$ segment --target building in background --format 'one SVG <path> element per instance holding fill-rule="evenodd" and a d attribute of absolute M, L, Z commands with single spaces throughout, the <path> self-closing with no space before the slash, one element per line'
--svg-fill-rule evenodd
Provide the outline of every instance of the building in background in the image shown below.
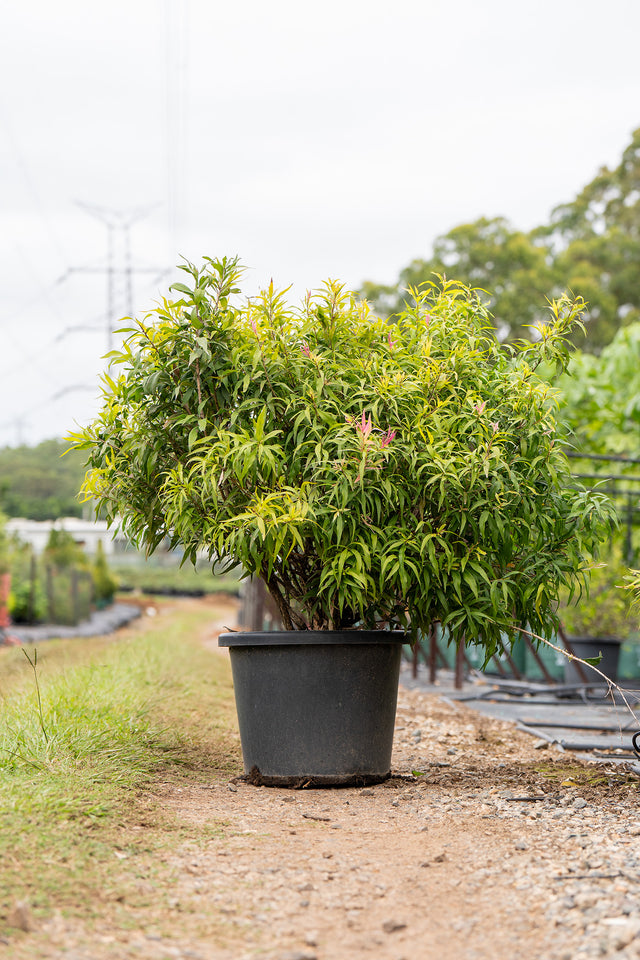
<path fill-rule="evenodd" d="M 30 544 L 36 554 L 41 554 L 47 545 L 52 529 L 63 529 L 71 535 L 76 543 L 84 549 L 88 555 L 95 555 L 99 541 L 102 545 L 105 555 L 110 556 L 125 552 L 129 543 L 120 531 L 109 529 L 105 521 L 80 519 L 71 516 L 53 520 L 38 521 L 22 518 L 12 518 L 7 521 L 6 529 L 9 536 L 16 535 L 22 542 Z"/>

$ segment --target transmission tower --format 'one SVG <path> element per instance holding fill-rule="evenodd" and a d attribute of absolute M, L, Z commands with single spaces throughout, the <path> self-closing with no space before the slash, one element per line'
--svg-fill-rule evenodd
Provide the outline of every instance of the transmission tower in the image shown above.
<path fill-rule="evenodd" d="M 78 201 L 78 206 L 90 215 L 104 223 L 107 229 L 107 261 L 105 267 L 72 267 L 69 272 L 102 273 L 106 275 L 106 316 L 107 350 L 111 351 L 113 347 L 113 335 L 117 320 L 124 315 L 132 317 L 134 306 L 133 282 L 135 274 L 157 274 L 159 278 L 170 272 L 166 268 L 154 267 L 135 267 L 133 263 L 131 243 L 131 229 L 134 223 L 146 217 L 156 205 L 148 205 L 126 213 Z"/>

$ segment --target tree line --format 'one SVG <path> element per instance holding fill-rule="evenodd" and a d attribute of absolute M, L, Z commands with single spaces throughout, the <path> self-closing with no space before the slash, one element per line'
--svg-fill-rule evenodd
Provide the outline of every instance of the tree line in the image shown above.
<path fill-rule="evenodd" d="M 587 335 L 578 342 L 583 350 L 598 354 L 620 328 L 640 320 L 640 128 L 634 132 L 618 166 L 613 171 L 604 166 L 573 200 L 554 209 L 548 223 L 527 232 L 519 231 L 503 217 L 481 218 L 471 223 L 459 225 L 435 240 L 431 258 L 414 260 L 401 271 L 397 283 L 388 286 L 366 281 L 359 293 L 372 303 L 375 311 L 389 316 L 402 309 L 409 288 L 443 275 L 489 292 L 487 297 L 500 339 L 535 338 L 533 330 L 547 319 L 546 301 L 567 291 L 583 297 L 588 304 L 584 317 Z"/>
<path fill-rule="evenodd" d="M 72 450 L 65 454 L 69 447 L 67 441 L 51 439 L 34 446 L 7 447 L 0 449 L 0 512 L 10 517 L 24 517 L 35 520 L 48 520 L 66 516 L 82 516 L 82 507 L 77 495 L 85 474 L 84 458 L 78 451 Z"/>

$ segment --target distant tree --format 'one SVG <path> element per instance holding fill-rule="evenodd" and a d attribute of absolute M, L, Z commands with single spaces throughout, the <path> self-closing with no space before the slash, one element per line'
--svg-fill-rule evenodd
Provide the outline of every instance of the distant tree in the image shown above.
<path fill-rule="evenodd" d="M 74 450 L 63 456 L 69 445 L 62 440 L 47 440 L 34 447 L 21 446 L 13 448 L 7 447 L 0 449 L 0 508 L 9 516 L 20 516 L 36 520 L 56 519 L 62 516 L 81 516 L 81 505 L 76 496 L 83 481 L 85 469 L 82 455 Z"/>
<path fill-rule="evenodd" d="M 487 290 L 487 301 L 500 337 L 529 337 L 529 327 L 536 326 L 547 318 L 546 297 L 556 292 L 553 269 L 547 261 L 548 253 L 544 247 L 535 245 L 527 234 L 513 229 L 506 219 L 500 218 L 490 219 L 482 218 L 472 223 L 460 225 L 435 240 L 432 257 L 427 260 L 416 259 L 402 271 L 396 287 L 379 287 L 367 282 L 362 289 L 363 295 L 374 304 L 375 309 L 388 315 L 401 310 L 409 287 L 434 279 L 436 274 L 460 281 L 466 285 Z"/>
<path fill-rule="evenodd" d="M 555 251 L 555 261 L 559 273 L 566 278 L 567 285 L 578 291 L 591 304 L 585 318 L 589 334 L 587 342 L 592 350 L 598 350 L 611 340 L 618 328 L 640 320 L 640 129 L 637 129 L 623 154 L 620 165 L 613 170 L 603 167 L 598 174 L 581 192 L 573 202 L 559 206 L 553 211 L 549 226 L 536 231 L 537 237 L 546 241 L 548 248 Z"/>
<path fill-rule="evenodd" d="M 636 130 L 619 166 L 613 172 L 604 167 L 573 201 L 554 209 L 550 222 L 526 233 L 514 229 L 504 218 L 483 219 L 457 226 L 435 240 L 431 258 L 414 260 L 400 274 L 397 284 L 379 285 L 367 280 L 360 291 L 380 315 L 389 316 L 402 309 L 408 287 L 434 280 L 435 273 L 487 290 L 498 336 L 505 338 L 535 337 L 534 329 L 547 317 L 546 300 L 557 298 L 566 291 L 581 297 L 589 304 L 583 318 L 588 336 L 576 341 L 586 352 L 599 353 L 621 327 L 640 320 L 640 129 Z"/>

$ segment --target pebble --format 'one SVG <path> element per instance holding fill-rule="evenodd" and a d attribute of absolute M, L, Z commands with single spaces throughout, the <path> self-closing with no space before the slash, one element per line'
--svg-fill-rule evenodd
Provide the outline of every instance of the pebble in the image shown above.
<path fill-rule="evenodd" d="M 314 952 L 294 950 L 295 951 L 288 951 L 279 955 L 277 960 L 317 960 L 317 954 Z"/>
<path fill-rule="evenodd" d="M 383 922 L 382 928 L 385 933 L 390 934 L 404 929 L 408 926 L 405 922 L 393 919 L 390 919 Z"/>
<path fill-rule="evenodd" d="M 7 917 L 7 925 L 25 932 L 29 932 L 35 929 L 29 903 L 25 900 L 20 900 L 15 902 Z"/>

